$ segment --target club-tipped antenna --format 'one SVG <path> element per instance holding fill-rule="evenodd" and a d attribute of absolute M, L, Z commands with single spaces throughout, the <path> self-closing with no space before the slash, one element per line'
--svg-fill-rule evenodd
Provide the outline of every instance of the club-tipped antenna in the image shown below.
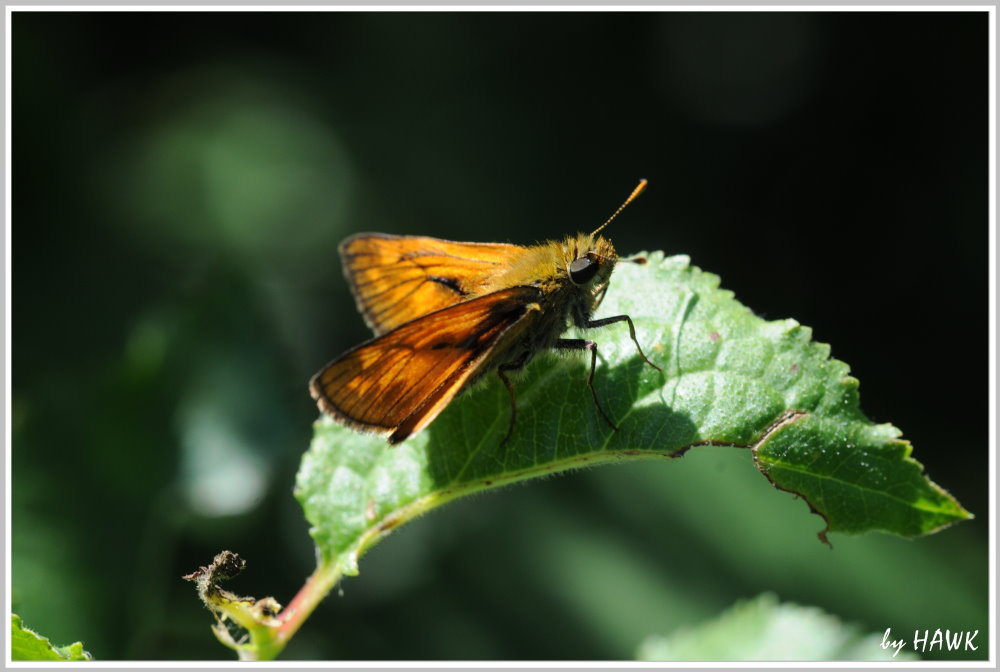
<path fill-rule="evenodd" d="M 599 227 L 592 232 L 591 236 L 595 235 L 604 228 L 620 214 L 622 210 L 640 195 L 645 189 L 648 183 L 646 179 L 640 179 L 639 183 L 635 188 L 630 195 L 607 220 Z"/>

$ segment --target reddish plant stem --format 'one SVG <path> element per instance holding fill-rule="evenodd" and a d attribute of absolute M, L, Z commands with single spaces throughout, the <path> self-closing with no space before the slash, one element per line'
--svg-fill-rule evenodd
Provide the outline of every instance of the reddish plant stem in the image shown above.
<path fill-rule="evenodd" d="M 281 623 L 275 634 L 275 643 L 281 650 L 340 579 L 341 573 L 335 560 L 327 564 L 320 564 L 288 605 L 284 608 L 279 616 Z"/>

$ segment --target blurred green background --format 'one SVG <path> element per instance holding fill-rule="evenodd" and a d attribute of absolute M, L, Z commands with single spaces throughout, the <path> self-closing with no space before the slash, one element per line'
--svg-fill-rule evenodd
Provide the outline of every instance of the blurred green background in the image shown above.
<path fill-rule="evenodd" d="M 368 335 L 340 273 L 335 245 L 350 233 L 366 230 L 524 244 L 598 226 L 643 176 L 649 191 L 608 230 L 622 254 L 657 248 L 689 255 L 760 315 L 807 323 L 861 381 L 862 408 L 874 420 L 900 426 L 930 475 L 978 518 L 920 541 L 834 535 L 832 552 L 815 539 L 822 522 L 800 501 L 772 489 L 740 450 L 704 447 L 679 460 L 603 468 L 547 479 L 449 505 L 397 531 L 361 560 L 360 571 L 322 604 L 284 653 L 286 659 L 628 659 L 645 636 L 696 623 L 763 591 L 826 610 L 869 631 L 980 630 L 978 659 L 988 656 L 987 293 L 987 15 L 983 13 L 18 13 L 12 14 L 12 602 L 26 624 L 62 644 L 81 639 L 98 659 L 232 659 L 209 633 L 210 616 L 181 576 L 228 548 L 249 560 L 232 591 L 289 601 L 314 566 L 313 549 L 291 485 L 317 413 L 305 385 L 319 366 Z"/>

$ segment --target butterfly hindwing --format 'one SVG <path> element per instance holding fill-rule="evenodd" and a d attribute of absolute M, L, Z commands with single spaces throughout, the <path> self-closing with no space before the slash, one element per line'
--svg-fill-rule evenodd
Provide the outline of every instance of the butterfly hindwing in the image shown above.
<path fill-rule="evenodd" d="M 502 355 L 537 313 L 540 290 L 532 287 L 519 286 L 498 291 L 444 308 L 412 320 L 349 351 L 323 368 L 311 381 L 309 388 L 323 410 L 348 426 L 377 433 L 391 433 L 389 443 L 398 443 L 427 425 L 450 401 L 493 357 Z"/>

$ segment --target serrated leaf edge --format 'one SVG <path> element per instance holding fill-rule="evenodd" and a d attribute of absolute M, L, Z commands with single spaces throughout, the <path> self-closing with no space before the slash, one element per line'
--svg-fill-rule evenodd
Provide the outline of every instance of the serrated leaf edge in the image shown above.
<path fill-rule="evenodd" d="M 911 463 L 916 466 L 931 488 L 954 504 L 952 509 L 922 506 L 895 497 L 884 491 L 875 490 L 829 476 L 810 472 L 790 463 L 774 459 L 768 459 L 769 464 L 763 464 L 758 453 L 772 437 L 785 428 L 810 416 L 811 414 L 799 411 L 788 411 L 768 428 L 755 443 L 750 446 L 755 466 L 774 488 L 794 495 L 804 501 L 812 513 L 822 517 L 825 527 L 816 534 L 821 541 L 832 549 L 832 544 L 829 540 L 830 522 L 826 514 L 819 510 L 806 494 L 780 485 L 771 476 L 770 469 L 779 466 L 790 471 L 806 474 L 815 478 L 831 480 L 857 490 L 867 490 L 884 497 L 896 499 L 906 506 L 954 518 L 915 536 L 925 536 L 942 530 L 958 522 L 974 518 L 950 493 L 926 477 L 924 465 L 911 456 L 913 447 L 910 441 L 902 439 L 895 439 L 890 442 L 903 448 L 902 461 Z M 857 379 L 847 376 L 843 382 L 858 384 Z M 892 427 L 884 423 L 882 427 Z"/>
<path fill-rule="evenodd" d="M 17 614 L 11 613 L 11 626 L 22 632 L 34 637 L 39 642 L 46 646 L 62 660 L 71 661 L 74 654 L 74 650 L 79 650 L 79 653 L 88 660 L 94 659 L 91 654 L 83 648 L 83 644 L 79 641 L 63 646 L 58 647 L 51 643 L 50 639 L 23 625 L 22 618 Z M 13 643 L 12 645 L 12 657 L 13 655 Z M 37 658 L 31 660 L 40 661 Z"/>

